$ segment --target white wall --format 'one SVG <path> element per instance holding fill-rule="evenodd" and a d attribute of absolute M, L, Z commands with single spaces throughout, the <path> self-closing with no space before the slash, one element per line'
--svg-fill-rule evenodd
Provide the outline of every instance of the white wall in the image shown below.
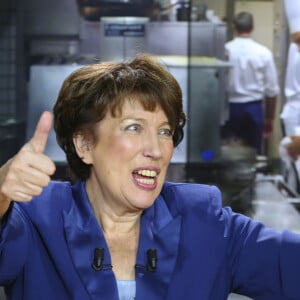
<path fill-rule="evenodd" d="M 254 30 L 252 35 L 255 40 L 266 46 L 271 50 L 273 50 L 274 36 L 274 3 L 269 1 L 260 2 L 256 1 L 237 1 L 235 4 L 235 13 L 242 11 L 246 11 L 252 13 L 254 18 Z"/>

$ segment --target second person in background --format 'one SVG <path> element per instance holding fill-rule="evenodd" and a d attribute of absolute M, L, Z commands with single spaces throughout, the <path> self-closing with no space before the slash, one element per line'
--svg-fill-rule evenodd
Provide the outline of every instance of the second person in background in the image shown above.
<path fill-rule="evenodd" d="M 235 34 L 234 39 L 226 43 L 225 46 L 229 61 L 233 64 L 229 74 L 229 85 L 228 89 L 230 107 L 228 123 L 226 125 L 232 135 L 243 141 L 243 143 L 255 149 L 257 154 L 262 154 L 263 137 L 267 137 L 273 132 L 273 122 L 275 114 L 277 96 L 279 92 L 278 78 L 272 52 L 266 47 L 258 43 L 252 39 L 251 34 L 254 28 L 253 16 L 248 12 L 240 12 L 234 18 L 233 23 Z"/>

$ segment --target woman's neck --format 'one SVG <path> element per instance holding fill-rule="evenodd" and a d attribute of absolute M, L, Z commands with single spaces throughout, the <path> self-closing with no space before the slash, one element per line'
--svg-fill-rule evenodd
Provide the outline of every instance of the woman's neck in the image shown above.
<path fill-rule="evenodd" d="M 89 200 L 94 211 L 96 217 L 104 232 L 121 232 L 125 234 L 132 232 L 137 227 L 139 227 L 140 217 L 142 213 L 142 210 L 131 210 L 124 206 L 118 205 L 117 201 L 109 200 L 105 199 L 101 191 L 96 191 L 96 189 L 91 187 L 91 186 L 87 181 L 86 188 Z"/>

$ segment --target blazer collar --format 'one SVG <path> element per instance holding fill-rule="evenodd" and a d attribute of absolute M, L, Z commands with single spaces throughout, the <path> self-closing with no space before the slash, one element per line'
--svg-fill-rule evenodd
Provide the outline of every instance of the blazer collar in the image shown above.
<path fill-rule="evenodd" d="M 118 300 L 118 296 L 115 278 L 111 267 L 111 259 L 107 244 L 100 226 L 95 216 L 85 191 L 84 183 L 80 183 L 74 186 L 73 199 L 71 210 L 63 212 L 66 240 L 75 267 L 78 273 L 92 298 L 99 298 L 99 294 L 104 299 Z M 145 300 L 156 299 L 164 299 L 166 294 L 177 259 L 181 226 L 181 216 L 173 217 L 170 212 L 162 196 L 159 196 L 152 207 L 144 211 L 142 215 L 139 245 L 137 254 L 136 265 L 136 298 Z M 103 247 L 105 253 L 103 263 L 106 267 L 99 271 L 95 271 L 92 266 L 94 255 L 94 249 L 98 247 Z M 153 272 L 147 271 L 147 265 L 148 261 L 147 252 L 150 249 L 155 249 L 157 254 L 157 259 L 156 270 Z"/>

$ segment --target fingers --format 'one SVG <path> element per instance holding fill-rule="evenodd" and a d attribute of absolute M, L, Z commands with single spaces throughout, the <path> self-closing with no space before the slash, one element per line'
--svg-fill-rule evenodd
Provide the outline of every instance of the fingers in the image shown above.
<path fill-rule="evenodd" d="M 45 172 L 32 167 L 28 167 L 27 165 L 20 165 L 17 160 L 12 162 L 10 166 L 4 181 L 1 188 L 1 193 L 9 199 L 17 201 L 30 201 L 33 197 L 38 195 L 42 192 L 43 188 L 47 186 L 51 179 L 50 175 Z M 51 166 L 48 169 L 53 167 Z M 55 165 L 53 168 L 55 169 Z M 53 163 L 50 161 L 51 164 Z"/>
<path fill-rule="evenodd" d="M 29 151 L 24 148 L 6 165 L 6 174 L 2 183 L 1 190 L 2 193 L 12 200 L 19 201 L 27 201 L 31 200 L 33 196 L 39 195 L 45 187 L 49 184 L 51 177 L 55 170 L 55 165 L 52 160 L 43 154 L 34 152 L 29 150 Z"/>
<path fill-rule="evenodd" d="M 51 113 L 47 111 L 45 111 L 41 116 L 37 125 L 33 136 L 29 142 L 29 144 L 32 148 L 35 151 L 39 153 L 43 153 L 45 149 L 47 142 L 48 137 L 52 127 L 52 118 L 53 118 Z"/>
<path fill-rule="evenodd" d="M 3 191 L 6 192 L 9 192 L 10 196 L 10 199 L 14 199 L 16 201 L 30 201 L 33 197 L 38 195 L 41 194 L 43 187 L 39 186 L 28 183 L 25 186 L 24 184 L 19 186 L 18 189 L 15 189 L 10 192 L 9 190 L 6 191 L 5 186 L 3 187 Z"/>

